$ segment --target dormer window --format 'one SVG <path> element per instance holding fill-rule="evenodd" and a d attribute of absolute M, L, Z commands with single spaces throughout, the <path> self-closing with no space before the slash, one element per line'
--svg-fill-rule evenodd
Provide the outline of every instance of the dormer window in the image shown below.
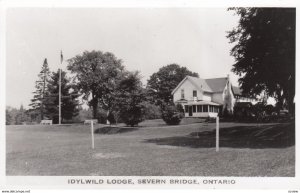
<path fill-rule="evenodd" d="M 185 98 L 184 93 L 184 89 L 181 89 L 181 99 L 184 99 Z"/>

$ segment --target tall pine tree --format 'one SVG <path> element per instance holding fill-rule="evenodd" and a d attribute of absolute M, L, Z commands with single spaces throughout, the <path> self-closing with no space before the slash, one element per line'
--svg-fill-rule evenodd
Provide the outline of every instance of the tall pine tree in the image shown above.
<path fill-rule="evenodd" d="M 30 105 L 29 105 L 35 113 L 37 118 L 39 116 L 42 121 L 45 117 L 45 106 L 44 104 L 45 96 L 47 93 L 47 87 L 50 74 L 50 72 L 49 67 L 47 62 L 47 58 L 45 58 L 43 63 L 42 68 L 39 74 L 38 75 L 38 79 L 35 83 L 35 89 L 36 89 L 33 93 L 34 95 Z"/>
<path fill-rule="evenodd" d="M 67 72 L 62 71 L 61 74 L 61 105 L 62 121 L 65 120 L 69 120 L 78 115 L 78 108 L 79 104 L 78 97 L 80 96 L 78 93 L 78 89 L 71 83 L 69 78 L 67 78 L 66 73 Z M 47 94 L 45 98 L 45 108 L 46 112 L 50 119 L 52 119 L 54 123 L 58 123 L 59 113 L 59 70 L 56 72 L 52 72 L 50 80 L 49 78 L 49 83 L 47 86 Z"/>

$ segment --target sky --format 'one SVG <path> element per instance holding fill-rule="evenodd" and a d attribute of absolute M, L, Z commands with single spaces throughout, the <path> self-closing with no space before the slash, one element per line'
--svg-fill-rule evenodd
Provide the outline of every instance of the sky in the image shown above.
<path fill-rule="evenodd" d="M 8 8 L 6 16 L 6 105 L 19 108 L 21 104 L 27 109 L 33 96 L 35 81 L 46 57 L 51 71 L 55 71 L 59 68 L 60 60 L 60 50 L 62 50 L 64 59 L 69 59 L 85 51 L 98 50 L 105 52 L 112 52 L 117 58 L 121 59 L 126 69 L 132 71 L 138 70 L 142 76 L 142 80 L 145 85 L 150 76 L 162 67 L 172 63 L 176 63 L 198 73 L 201 78 L 212 78 L 225 77 L 228 73 L 234 85 L 238 85 L 238 77 L 230 71 L 235 60 L 230 54 L 230 50 L 233 46 L 226 37 L 226 32 L 232 30 L 237 24 L 239 18 L 225 8 Z M 63 62 L 62 68 L 66 69 L 67 63 Z"/>

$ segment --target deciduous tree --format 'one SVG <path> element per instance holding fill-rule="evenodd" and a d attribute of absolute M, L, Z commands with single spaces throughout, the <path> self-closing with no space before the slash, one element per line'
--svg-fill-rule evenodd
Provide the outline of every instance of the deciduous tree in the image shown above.
<path fill-rule="evenodd" d="M 186 67 L 181 67 L 177 64 L 170 64 L 159 69 L 159 71 L 151 75 L 149 80 L 148 81 L 147 85 L 147 89 L 149 93 L 153 98 L 154 102 L 159 105 L 163 103 L 171 103 L 173 102 L 173 98 L 171 93 L 176 87 L 187 75 L 196 77 L 200 77 L 197 73 L 189 71 Z"/>
<path fill-rule="evenodd" d="M 145 113 L 145 108 L 144 104 L 145 100 L 145 93 L 143 88 L 142 87 L 142 83 L 139 76 L 138 72 L 134 72 L 136 73 L 129 73 L 120 81 L 115 97 L 114 108 L 117 113 L 124 122 L 126 124 L 132 126 L 134 126 L 143 121 L 145 117 L 144 115 Z"/>
<path fill-rule="evenodd" d="M 252 96 L 258 95 L 264 91 L 270 96 L 274 96 L 281 107 L 285 104 L 292 111 L 294 106 L 295 86 L 295 30 L 296 8 L 229 8 L 234 11 L 240 18 L 237 27 L 230 31 L 227 36 L 234 45 L 231 51 L 231 55 L 234 56 L 235 60 L 232 71 L 241 76 L 239 80 L 243 93 Z"/>
<path fill-rule="evenodd" d="M 114 54 L 108 52 L 104 53 L 100 51 L 86 51 L 79 55 L 78 55 L 68 60 L 68 68 L 71 72 L 75 74 L 75 80 L 80 91 L 84 95 L 83 98 L 88 101 L 89 101 L 89 105 L 93 107 L 93 118 L 98 118 L 98 108 L 99 104 L 109 112 L 111 108 L 113 99 L 113 93 L 116 89 L 116 86 L 121 78 L 124 70 L 121 60 L 114 56 Z"/>

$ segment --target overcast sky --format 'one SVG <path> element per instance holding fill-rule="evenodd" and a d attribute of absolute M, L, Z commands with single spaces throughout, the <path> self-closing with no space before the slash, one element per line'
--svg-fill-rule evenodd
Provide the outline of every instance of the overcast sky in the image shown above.
<path fill-rule="evenodd" d="M 151 74 L 158 71 L 160 67 L 173 63 L 176 63 L 198 73 L 201 78 L 211 78 L 224 77 L 230 74 L 233 84 L 237 86 L 237 77 L 230 71 L 234 62 L 233 58 L 229 53 L 232 46 L 226 37 L 226 32 L 236 26 L 238 18 L 225 8 L 169 8 L 99 8 L 95 9 L 87 8 L 15 8 L 7 10 L 6 21 L 7 58 L 6 73 L 6 104 L 17 108 L 22 104 L 27 108 L 34 91 L 35 81 L 43 63 L 44 58 L 48 59 L 50 70 L 55 71 L 59 68 L 60 50 L 63 50 L 64 59 L 68 59 L 87 50 L 98 50 L 112 52 L 119 58 L 123 60 L 123 64 L 129 71 L 138 70 L 143 77 L 143 81 L 145 85 Z M 65 63 L 63 68 L 67 67 Z"/>

